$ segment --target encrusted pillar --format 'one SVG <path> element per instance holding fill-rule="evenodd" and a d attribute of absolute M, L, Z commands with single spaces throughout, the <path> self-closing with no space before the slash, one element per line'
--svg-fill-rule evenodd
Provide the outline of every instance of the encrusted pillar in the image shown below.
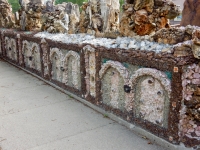
<path fill-rule="evenodd" d="M 92 95 L 90 96 L 95 97 L 96 95 L 96 53 L 94 48 L 88 45 L 83 48 L 83 49 L 85 53 L 85 64 L 86 74 L 85 78 L 86 84 L 86 93 L 85 97 L 89 96 L 87 95 Z"/>
<path fill-rule="evenodd" d="M 43 66 L 43 74 L 44 78 L 49 79 L 50 78 L 49 69 L 50 62 L 49 59 L 49 51 L 48 53 L 49 49 L 48 44 L 45 39 L 42 39 L 41 42 L 41 48 L 42 52 L 43 56 L 42 54 Z"/>

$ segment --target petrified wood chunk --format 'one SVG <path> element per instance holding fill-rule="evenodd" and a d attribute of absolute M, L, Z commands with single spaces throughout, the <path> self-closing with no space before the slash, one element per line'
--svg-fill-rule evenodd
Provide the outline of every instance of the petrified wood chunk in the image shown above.
<path fill-rule="evenodd" d="M 152 34 L 160 29 L 165 28 L 170 28 L 169 22 L 168 19 L 172 19 L 179 15 L 180 11 L 179 7 L 175 5 L 172 1 L 160 0 L 142 0 L 144 1 L 138 0 L 127 0 L 125 5 L 123 5 L 123 14 L 121 18 L 120 25 L 120 32 L 122 36 L 130 36 L 129 32 L 133 33 L 133 32 L 138 34 L 139 35 L 147 35 Z M 127 26 L 129 27 L 125 30 L 123 26 Z"/>
<path fill-rule="evenodd" d="M 193 25 L 200 26 L 200 19 L 199 21 L 200 15 L 200 0 L 185 0 L 184 5 L 183 14 L 182 12 L 182 17 L 181 26 L 186 26 L 190 24 L 191 25 Z"/>
<path fill-rule="evenodd" d="M 135 5 L 134 9 L 136 10 L 145 9 L 150 12 L 154 11 L 153 10 L 154 2 L 154 0 L 141 0 L 143 1 L 139 0 L 137 0 L 135 1 Z"/>

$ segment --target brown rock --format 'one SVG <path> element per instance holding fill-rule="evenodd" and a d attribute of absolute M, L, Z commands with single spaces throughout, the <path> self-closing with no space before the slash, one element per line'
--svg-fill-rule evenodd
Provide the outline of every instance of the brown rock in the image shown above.
<path fill-rule="evenodd" d="M 154 1 L 155 0 L 141 0 L 143 1 L 139 0 L 135 0 L 135 5 L 134 9 L 137 10 L 144 9 L 145 8 L 148 12 L 152 12 L 153 11 Z"/>
<path fill-rule="evenodd" d="M 172 19 L 179 15 L 180 14 L 180 10 L 179 9 L 173 2 L 164 0 L 142 0 L 144 1 L 138 0 L 126 0 L 126 4 L 122 6 L 123 10 L 123 15 L 120 22 L 120 31 L 121 35 L 126 36 L 130 36 L 130 32 L 133 36 L 135 32 L 139 35 L 147 35 L 152 34 L 157 31 L 163 28 L 170 28 L 170 26 L 168 22 L 168 19 Z M 173 38 L 172 41 L 176 41 Z M 165 43 L 167 43 L 166 41 L 165 39 Z"/>
<path fill-rule="evenodd" d="M 196 87 L 194 93 L 194 95 L 199 96 L 200 96 L 200 87 Z"/>
<path fill-rule="evenodd" d="M 182 17 L 181 26 L 185 26 L 190 25 L 200 26 L 200 19 L 199 21 L 200 15 L 200 0 L 185 0 L 184 5 L 183 14 L 182 12 Z"/>

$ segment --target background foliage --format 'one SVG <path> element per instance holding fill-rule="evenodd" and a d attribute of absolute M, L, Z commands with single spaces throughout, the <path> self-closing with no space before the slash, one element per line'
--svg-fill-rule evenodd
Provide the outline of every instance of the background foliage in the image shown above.
<path fill-rule="evenodd" d="M 63 2 L 69 2 L 76 3 L 80 6 L 81 6 L 83 2 L 87 2 L 89 0 L 56 0 L 56 4 L 59 4 Z M 20 7 L 18 1 L 19 0 L 8 0 L 8 2 L 12 5 L 13 11 L 14 12 L 16 12 Z M 120 1 L 121 7 L 124 2 L 124 0 L 120 0 Z"/>

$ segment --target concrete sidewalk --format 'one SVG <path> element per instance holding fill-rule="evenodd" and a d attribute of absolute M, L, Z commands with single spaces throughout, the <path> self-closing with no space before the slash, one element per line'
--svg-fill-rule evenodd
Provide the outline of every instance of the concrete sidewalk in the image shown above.
<path fill-rule="evenodd" d="M 61 92 L 19 69 L 14 67 L 6 62 L 0 60 L 0 147 L 4 150 L 167 150 L 160 146 L 150 143 L 148 139 L 145 139 L 126 128 L 100 114 L 72 98 Z"/>

